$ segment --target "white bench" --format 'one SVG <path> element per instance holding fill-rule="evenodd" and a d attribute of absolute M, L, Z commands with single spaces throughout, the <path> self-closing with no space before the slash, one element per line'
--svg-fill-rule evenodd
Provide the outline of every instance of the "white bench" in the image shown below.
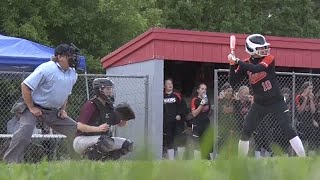
<path fill-rule="evenodd" d="M 39 140 L 47 140 L 56 142 L 62 140 L 66 138 L 66 136 L 61 134 L 32 134 L 32 139 L 36 141 Z M 11 139 L 13 136 L 13 134 L 0 134 L 0 139 Z M 51 150 L 53 150 L 53 159 L 57 160 L 57 147 L 55 147 Z"/>
<path fill-rule="evenodd" d="M 46 139 L 57 138 L 66 138 L 66 136 L 61 134 L 32 134 L 32 138 L 42 138 Z M 0 138 L 12 138 L 13 136 L 13 134 L 0 134 Z"/>

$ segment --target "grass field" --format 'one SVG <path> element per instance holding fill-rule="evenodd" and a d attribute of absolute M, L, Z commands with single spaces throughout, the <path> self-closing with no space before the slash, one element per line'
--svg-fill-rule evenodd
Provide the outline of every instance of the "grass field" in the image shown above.
<path fill-rule="evenodd" d="M 83 179 L 87 180 L 92 179 L 103 179 L 122 180 L 127 179 L 140 180 L 157 179 L 155 180 L 165 179 L 169 180 L 173 179 L 194 180 L 198 179 L 237 180 L 316 180 L 320 179 L 320 159 L 314 158 L 284 158 L 255 159 L 250 158 L 242 159 L 235 158 L 227 160 L 201 161 L 188 160 L 184 161 L 128 161 L 108 162 L 104 163 L 100 162 L 82 161 L 50 162 L 45 162 L 37 164 L 13 164 L 11 165 L 1 164 L 0 176 L 0 180 L 11 179 L 17 180 L 24 179 L 36 180 L 41 179 L 54 179 L 58 180 L 71 179 Z"/>

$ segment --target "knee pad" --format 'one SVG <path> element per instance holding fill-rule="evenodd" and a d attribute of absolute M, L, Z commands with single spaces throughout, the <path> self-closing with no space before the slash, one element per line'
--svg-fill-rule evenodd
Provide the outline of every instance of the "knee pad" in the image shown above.
<path fill-rule="evenodd" d="M 98 150 L 97 146 L 96 144 L 92 146 L 87 149 L 82 156 L 82 157 L 86 159 L 100 161 L 98 160 L 103 160 L 104 157 L 103 154 L 101 154 Z"/>
<path fill-rule="evenodd" d="M 122 155 L 121 149 L 117 150 L 114 150 L 109 152 L 107 156 L 105 156 L 103 160 L 105 161 L 108 160 L 115 160 L 119 159 Z"/>
<path fill-rule="evenodd" d="M 106 135 L 103 135 L 99 137 L 98 142 L 90 147 L 89 146 L 85 152 L 84 151 L 83 157 L 88 159 L 91 160 L 104 160 L 104 159 L 112 149 L 114 145 L 114 140 L 110 137 Z"/>
<path fill-rule="evenodd" d="M 107 153 L 105 157 L 103 159 L 104 161 L 109 160 L 116 160 L 120 158 L 120 157 L 129 153 L 130 152 L 132 152 L 133 148 L 133 142 L 131 142 L 131 141 L 127 139 L 122 145 L 121 149 L 114 150 Z"/>
<path fill-rule="evenodd" d="M 99 138 L 98 142 L 96 143 L 97 149 L 101 154 L 105 154 L 111 151 L 112 151 L 115 141 L 114 143 L 114 139 L 109 136 L 105 135 L 101 135 Z"/>
<path fill-rule="evenodd" d="M 133 148 L 133 142 L 128 139 L 123 143 L 123 144 L 120 150 L 121 154 L 124 155 L 129 154 L 127 153 L 132 152 Z"/>

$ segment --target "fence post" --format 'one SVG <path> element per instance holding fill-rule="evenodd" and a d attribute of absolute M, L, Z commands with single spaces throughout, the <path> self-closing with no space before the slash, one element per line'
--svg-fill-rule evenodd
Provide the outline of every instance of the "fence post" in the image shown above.
<path fill-rule="evenodd" d="M 295 104 L 295 100 L 296 94 L 295 90 L 296 86 L 296 77 L 295 72 L 292 72 L 292 83 L 293 81 L 292 88 L 292 124 L 294 128 L 295 126 L 295 106 L 296 108 Z"/>
<path fill-rule="evenodd" d="M 149 148 L 149 142 L 148 138 L 149 134 L 148 129 L 149 131 L 148 114 L 148 109 L 149 111 L 148 107 L 149 103 L 148 102 L 149 96 L 148 98 L 149 94 L 149 77 L 148 74 L 145 78 L 145 84 L 144 82 L 145 86 L 145 115 L 144 132 L 144 138 L 145 150 L 146 152 L 144 153 L 150 153 L 148 152 Z"/>
<path fill-rule="evenodd" d="M 26 73 L 27 74 L 24 70 L 22 73 L 22 80 L 23 82 L 26 77 Z"/>
<path fill-rule="evenodd" d="M 88 85 L 87 72 L 86 70 L 84 76 L 85 74 L 85 83 L 86 89 L 87 95 L 86 93 L 87 97 L 87 101 L 88 100 L 90 99 L 89 94 L 90 94 Z"/>
<path fill-rule="evenodd" d="M 214 140 L 213 147 L 213 151 L 215 154 L 214 153 L 215 157 L 218 153 L 216 145 L 219 143 L 217 143 L 218 139 L 218 107 L 219 109 L 218 102 L 218 93 L 219 95 L 218 88 L 218 80 L 219 82 L 218 71 L 220 70 L 215 69 L 214 72 L 214 110 L 213 133 Z"/>

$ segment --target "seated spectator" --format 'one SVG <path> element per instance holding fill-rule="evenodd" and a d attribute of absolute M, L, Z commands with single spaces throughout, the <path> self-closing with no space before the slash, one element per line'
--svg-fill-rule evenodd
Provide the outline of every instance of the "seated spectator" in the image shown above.
<path fill-rule="evenodd" d="M 314 115 L 316 110 L 316 106 L 315 97 L 313 93 L 313 85 L 311 82 L 307 81 L 302 85 L 300 93 L 295 97 L 296 103 L 297 115 L 298 125 L 297 127 L 303 141 L 307 143 L 309 147 L 309 150 L 316 150 L 316 142 L 317 137 L 316 137 L 319 126 L 318 122 L 314 120 Z"/>
<path fill-rule="evenodd" d="M 272 144 L 278 145 L 281 149 L 282 152 L 289 156 L 289 154 L 291 147 L 289 141 L 285 136 L 284 133 L 280 127 L 279 123 L 273 117 L 273 120 L 271 124 L 272 126 Z M 289 112 L 289 116 L 292 117 L 293 104 L 292 101 L 292 93 L 290 89 L 286 87 L 285 87 L 281 89 L 281 92 L 284 97 L 286 103 L 288 107 Z"/>
<path fill-rule="evenodd" d="M 245 116 L 248 112 L 252 103 L 253 103 L 253 97 L 254 96 L 250 95 L 249 87 L 247 86 L 241 86 L 238 91 L 237 94 L 236 99 L 234 102 L 234 106 L 235 124 L 234 129 L 237 134 L 239 135 L 241 130 L 242 130 L 243 125 Z"/>
<path fill-rule="evenodd" d="M 218 107 L 219 107 L 218 114 L 218 153 L 222 150 L 223 146 L 227 144 L 225 143 L 230 143 L 231 138 L 236 138 L 235 134 L 237 127 L 238 129 L 234 114 L 235 110 L 234 105 L 235 105 L 235 101 L 236 99 L 232 88 L 230 84 L 229 83 L 225 83 L 222 87 L 219 95 L 218 102 L 219 102 Z"/>

